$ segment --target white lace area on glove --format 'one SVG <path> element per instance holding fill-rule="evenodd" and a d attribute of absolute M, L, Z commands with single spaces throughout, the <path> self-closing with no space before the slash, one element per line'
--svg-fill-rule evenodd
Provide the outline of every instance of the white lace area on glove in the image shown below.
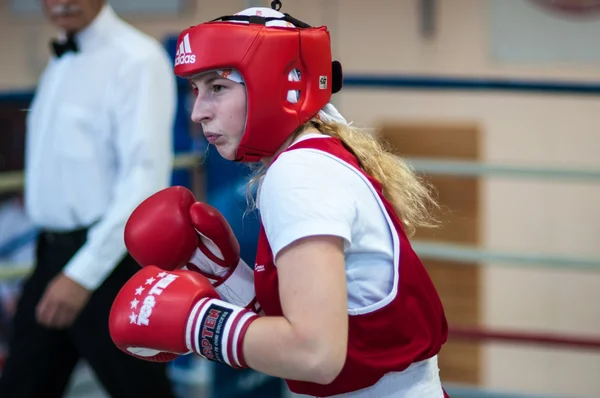
<path fill-rule="evenodd" d="M 215 288 L 223 300 L 228 302 L 245 308 L 255 301 L 254 274 L 252 270 L 241 258 L 233 273 L 221 284 Z M 214 285 L 217 279 L 212 279 L 207 275 L 214 275 L 218 277 L 223 277 L 229 270 L 229 268 L 223 267 L 215 263 L 206 256 L 198 247 L 195 251 L 186 268 L 191 270 L 191 267 L 195 266 L 203 272 Z M 222 258 L 219 249 L 211 241 L 202 239 L 212 253 Z M 252 309 L 258 312 L 258 305 L 253 305 Z"/>
<path fill-rule="evenodd" d="M 232 274 L 220 285 L 216 287 L 216 290 L 223 299 L 228 302 L 245 308 L 254 301 L 255 302 L 254 272 L 243 260 L 241 260 Z M 254 305 L 252 309 L 257 312 L 258 305 Z"/>
<path fill-rule="evenodd" d="M 228 272 L 228 268 L 221 266 L 210 259 L 197 247 L 189 262 L 206 274 L 214 275 L 217 277 L 221 277 Z M 214 242 L 202 234 L 198 233 L 203 243 L 213 255 L 220 259 L 224 258 L 223 254 Z"/>

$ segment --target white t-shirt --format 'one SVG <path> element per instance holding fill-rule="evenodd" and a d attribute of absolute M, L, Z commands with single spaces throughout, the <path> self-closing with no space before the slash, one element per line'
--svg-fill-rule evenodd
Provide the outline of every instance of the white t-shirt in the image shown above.
<path fill-rule="evenodd" d="M 345 240 L 345 261 L 349 312 L 375 304 L 389 295 L 393 287 L 395 265 L 391 228 L 372 188 L 354 167 L 335 157 L 318 150 L 304 148 L 282 153 L 268 170 L 260 186 L 258 202 L 262 222 L 276 262 L 279 251 L 300 238 L 317 235 L 328 235 L 339 236 Z M 302 137 L 298 141 L 310 138 L 331 139 L 321 134 L 310 134 Z"/>

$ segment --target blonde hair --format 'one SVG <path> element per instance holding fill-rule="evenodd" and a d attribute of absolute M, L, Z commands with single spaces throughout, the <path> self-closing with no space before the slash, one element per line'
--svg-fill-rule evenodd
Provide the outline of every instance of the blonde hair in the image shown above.
<path fill-rule="evenodd" d="M 384 197 L 389 200 L 398 216 L 401 220 L 408 235 L 412 236 L 417 228 L 431 228 L 440 225 L 432 214 L 431 209 L 440 209 L 432 194 L 432 187 L 416 175 L 406 162 L 391 152 L 390 148 L 375 136 L 373 129 L 361 128 L 346 124 L 334 123 L 328 123 L 318 120 L 313 120 L 301 126 L 293 135 L 294 138 L 303 132 L 311 128 L 316 129 L 323 134 L 339 139 L 344 145 L 357 159 L 362 169 L 381 184 Z M 251 208 L 256 208 L 256 202 L 252 194 L 266 172 L 266 167 L 261 166 L 255 172 L 248 184 L 248 202 Z"/>

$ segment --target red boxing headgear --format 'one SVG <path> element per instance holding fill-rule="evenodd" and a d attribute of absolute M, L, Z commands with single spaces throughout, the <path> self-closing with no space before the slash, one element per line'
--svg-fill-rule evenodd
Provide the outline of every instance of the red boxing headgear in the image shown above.
<path fill-rule="evenodd" d="M 264 17 L 257 15 L 238 15 L 221 17 L 189 28 L 180 33 L 177 44 L 178 52 L 175 62 L 174 72 L 178 77 L 189 78 L 199 73 L 215 70 L 236 69 L 243 77 L 247 92 L 247 115 L 245 129 L 236 154 L 236 161 L 255 162 L 264 157 L 272 156 L 298 127 L 311 119 L 329 102 L 331 95 L 341 89 L 341 64 L 332 61 L 329 32 L 326 27 L 312 27 L 284 13 L 282 17 Z M 271 20 L 282 20 L 290 23 L 294 27 L 277 27 L 265 26 Z M 293 103 L 286 99 L 290 90 L 299 90 L 298 102 Z M 288 76 L 293 69 L 299 70 L 300 81 L 291 81 Z"/>

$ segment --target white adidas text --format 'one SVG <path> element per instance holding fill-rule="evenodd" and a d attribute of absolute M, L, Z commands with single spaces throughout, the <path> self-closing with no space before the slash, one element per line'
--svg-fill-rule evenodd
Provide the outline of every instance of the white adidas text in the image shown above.
<path fill-rule="evenodd" d="M 196 56 L 192 52 L 190 43 L 189 38 L 189 33 L 184 36 L 184 37 L 176 53 L 175 62 L 175 66 L 185 64 L 192 64 L 196 62 Z"/>

